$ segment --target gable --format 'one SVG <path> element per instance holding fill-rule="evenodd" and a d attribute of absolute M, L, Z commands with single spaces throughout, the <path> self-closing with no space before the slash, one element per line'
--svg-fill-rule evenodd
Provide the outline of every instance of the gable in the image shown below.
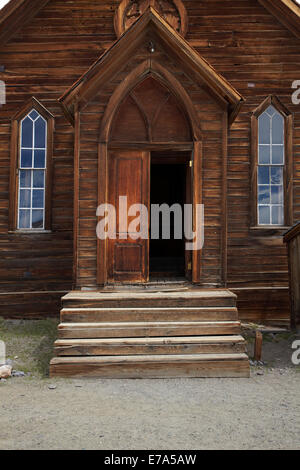
<path fill-rule="evenodd" d="M 18 31 L 31 21 L 51 0 L 10 0 L 8 4 L 1 10 L 0 19 L 0 47 L 5 44 L 18 33 Z M 300 7 L 296 4 L 294 0 L 256 0 L 262 5 L 279 21 L 297 37 L 300 38 Z M 187 29 L 185 25 L 183 30 Z"/>
<path fill-rule="evenodd" d="M 217 101 L 228 107 L 229 117 L 229 122 L 233 122 L 243 102 L 243 98 L 233 86 L 223 77 L 180 36 L 154 9 L 150 7 L 121 37 L 115 44 L 110 48 L 96 62 L 60 99 L 67 115 L 72 119 L 74 102 L 81 108 L 94 96 L 96 92 L 120 70 L 136 52 L 139 47 L 143 46 L 149 53 L 149 72 L 151 68 L 151 57 L 156 51 L 156 47 L 164 48 L 186 71 L 195 81 L 205 85 L 207 91 L 213 95 Z"/>

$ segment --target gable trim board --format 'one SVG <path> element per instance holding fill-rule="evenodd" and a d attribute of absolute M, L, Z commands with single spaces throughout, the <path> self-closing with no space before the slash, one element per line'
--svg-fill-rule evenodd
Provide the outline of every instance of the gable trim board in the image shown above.
<path fill-rule="evenodd" d="M 147 33 L 151 33 L 158 36 L 163 45 L 171 50 L 180 62 L 186 67 L 187 71 L 199 82 L 204 82 L 208 91 L 215 96 L 216 100 L 223 102 L 225 106 L 228 106 L 229 118 L 229 123 L 232 123 L 236 117 L 244 101 L 242 95 L 223 77 L 202 57 L 171 27 L 161 17 L 151 6 L 121 37 L 118 41 L 101 56 L 75 84 L 59 99 L 67 115 L 73 124 L 74 105 L 75 101 L 79 106 L 79 110 L 83 109 L 85 105 L 97 91 L 126 63 L 128 59 L 147 37 Z"/>

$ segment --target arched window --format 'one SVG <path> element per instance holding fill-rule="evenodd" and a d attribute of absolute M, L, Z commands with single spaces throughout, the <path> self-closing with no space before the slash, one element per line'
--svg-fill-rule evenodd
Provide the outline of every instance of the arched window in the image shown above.
<path fill-rule="evenodd" d="M 20 140 L 21 138 L 20 148 L 19 165 L 18 212 L 18 229 L 45 229 L 45 182 L 46 164 L 47 142 L 47 121 L 34 109 L 21 121 Z"/>
<path fill-rule="evenodd" d="M 53 116 L 36 100 L 32 99 L 28 105 L 16 116 L 13 122 L 12 139 L 18 139 L 17 145 L 12 141 L 12 164 L 15 177 L 12 176 L 11 207 L 12 210 L 11 219 L 14 230 L 31 230 L 33 231 L 50 229 L 50 182 L 52 149 Z"/>
<path fill-rule="evenodd" d="M 254 216 L 254 225 L 261 227 L 276 226 L 281 227 L 292 224 L 291 189 L 291 184 L 292 171 L 291 140 L 292 124 L 291 115 L 275 97 L 270 97 L 255 111 L 252 131 L 254 135 L 254 155 L 253 160 L 254 182 L 255 186 L 254 191 L 255 197 L 253 198 L 255 203 Z"/>

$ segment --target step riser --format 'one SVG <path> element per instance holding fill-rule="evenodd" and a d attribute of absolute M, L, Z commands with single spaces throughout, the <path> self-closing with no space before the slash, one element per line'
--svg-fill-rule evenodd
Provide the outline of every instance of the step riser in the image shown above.
<path fill-rule="evenodd" d="M 125 379 L 141 379 L 146 378 L 150 379 L 165 378 L 207 378 L 211 377 L 220 378 L 249 378 L 250 375 L 249 362 L 245 360 L 229 361 L 202 361 L 198 363 L 178 363 L 140 364 L 111 364 L 107 365 L 91 364 L 59 364 L 50 366 L 50 377 L 65 377 L 88 378 Z"/>
<path fill-rule="evenodd" d="M 174 321 L 234 321 L 238 320 L 238 313 L 236 308 L 230 308 L 227 310 L 219 310 L 197 309 L 189 310 L 185 309 L 179 310 L 163 310 L 163 309 L 155 311 L 146 308 L 141 310 L 109 310 L 95 311 L 87 309 L 83 311 L 77 310 L 70 311 L 64 310 L 61 311 L 61 322 L 85 323 L 94 322 L 98 323 L 101 322 L 129 322 Z"/>
<path fill-rule="evenodd" d="M 152 355 L 197 354 L 211 354 L 215 353 L 219 354 L 242 353 L 246 353 L 246 348 L 245 343 L 240 343 L 236 344 L 228 344 L 224 345 L 220 344 L 210 344 L 176 345 L 140 345 L 130 346 L 126 345 L 110 346 L 77 346 L 55 347 L 55 352 L 56 356 L 107 356 Z"/>
<path fill-rule="evenodd" d="M 85 338 L 108 338 L 153 337 L 185 336 L 219 335 L 231 335 L 240 334 L 240 325 L 227 325 L 229 326 L 214 324 L 213 325 L 193 326 L 186 327 L 182 326 L 174 327 L 170 326 L 164 327 L 148 327 L 142 328 L 138 327 L 118 328 L 67 328 L 59 329 L 59 338 L 68 338 L 72 339 Z"/>
<path fill-rule="evenodd" d="M 231 297 L 227 297 L 225 298 L 209 298 L 205 299 L 191 298 L 182 299 L 178 298 L 154 299 L 137 298 L 131 299 L 115 300 L 111 299 L 91 300 L 78 299 L 68 300 L 63 300 L 63 308 L 140 308 L 144 308 L 145 304 L 149 307 L 157 308 L 162 307 L 162 308 L 179 307 L 183 308 L 192 307 L 200 308 L 203 307 L 236 307 L 236 299 Z"/>

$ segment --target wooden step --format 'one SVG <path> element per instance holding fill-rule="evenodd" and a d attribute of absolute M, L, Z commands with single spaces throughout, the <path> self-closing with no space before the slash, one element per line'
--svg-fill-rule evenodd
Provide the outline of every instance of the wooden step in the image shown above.
<path fill-rule="evenodd" d="M 96 322 L 133 322 L 140 321 L 144 322 L 159 321 L 213 321 L 217 320 L 226 321 L 233 321 L 238 320 L 238 313 L 237 308 L 233 307 L 164 307 L 156 308 L 146 307 L 142 308 L 65 308 L 61 310 L 61 322 L 83 323 Z"/>
<path fill-rule="evenodd" d="M 121 337 L 125 338 L 136 337 L 154 337 L 179 336 L 223 335 L 240 334 L 240 321 L 219 321 L 217 322 L 134 322 L 112 323 L 61 323 L 58 328 L 59 338 L 81 339 L 90 338 L 112 338 Z"/>
<path fill-rule="evenodd" d="M 58 356 L 119 356 L 138 355 L 142 354 L 147 355 L 184 354 L 219 353 L 217 354 L 236 353 L 244 353 L 246 350 L 246 343 L 241 335 L 232 336 L 177 337 L 145 338 L 128 338 L 106 339 L 80 339 L 58 340 L 55 343 L 55 354 Z"/>
<path fill-rule="evenodd" d="M 250 371 L 248 358 L 246 354 L 199 354 L 195 355 L 166 355 L 120 356 L 66 357 L 55 358 L 51 360 L 50 369 L 50 377 L 77 377 L 88 378 L 94 377 L 122 379 L 127 378 L 169 378 L 192 377 L 249 377 Z"/>
<path fill-rule="evenodd" d="M 144 291 L 136 291 L 98 292 L 87 292 L 75 291 L 70 293 L 62 298 L 63 308 L 128 308 L 161 307 L 236 307 L 236 295 L 225 289 L 213 289 L 205 290 L 193 288 L 186 288 L 188 289 L 173 292 L 163 291 L 148 292 Z"/>

